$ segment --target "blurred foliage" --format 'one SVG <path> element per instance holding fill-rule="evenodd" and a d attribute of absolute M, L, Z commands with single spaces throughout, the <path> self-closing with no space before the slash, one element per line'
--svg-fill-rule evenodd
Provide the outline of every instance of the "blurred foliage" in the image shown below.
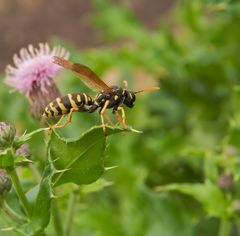
<path fill-rule="evenodd" d="M 110 186 L 100 182 L 100 187 L 93 186 L 93 190 L 84 191 L 84 185 L 77 199 L 79 203 L 75 208 L 73 235 L 142 235 L 146 236 L 169 235 L 221 235 L 240 234 L 240 223 L 239 219 L 240 207 L 240 164 L 239 160 L 240 136 L 240 111 L 239 107 L 240 91 L 239 83 L 240 65 L 239 47 L 240 35 L 239 21 L 240 17 L 240 3 L 236 0 L 209 1 L 201 0 L 192 1 L 188 0 L 178 1 L 166 19 L 162 19 L 157 29 L 151 32 L 142 25 L 128 8 L 122 4 L 115 4 L 107 0 L 92 0 L 97 10 L 91 20 L 99 28 L 103 38 L 109 46 L 84 50 L 77 50 L 68 42 L 57 39 L 53 43 L 63 43 L 71 52 L 71 59 L 88 65 L 105 80 L 111 71 L 118 84 L 121 85 L 123 80 L 128 80 L 130 88 L 137 89 L 139 85 L 146 87 L 151 86 L 152 81 L 161 86 L 161 91 L 137 96 L 135 108 L 126 110 L 127 122 L 145 133 L 138 135 L 132 133 L 110 137 L 105 166 L 119 166 L 103 175 L 106 183 L 111 182 Z M 27 111 L 27 102 L 22 96 L 16 93 L 9 95 L 7 86 L 0 84 L 0 119 L 14 123 L 19 131 L 36 129 L 40 125 L 33 122 Z M 72 125 L 62 131 L 66 137 L 76 137 L 101 119 L 97 114 L 81 114 L 74 114 Z M 58 81 L 62 93 L 84 91 L 94 94 L 67 71 Z M 43 138 L 38 136 L 30 141 L 33 154 L 33 160 L 41 170 L 44 157 Z M 60 185 L 58 203 L 62 217 L 66 212 L 66 200 L 71 189 Z M 23 181 L 29 179 L 29 170 L 22 168 Z M 7 227 L 7 221 L 1 219 L 0 228 Z M 50 225 L 47 232 L 52 236 L 53 230 Z M 227 176 L 231 176 L 231 181 L 226 181 Z M 150 83 L 147 78 L 152 78 Z"/>

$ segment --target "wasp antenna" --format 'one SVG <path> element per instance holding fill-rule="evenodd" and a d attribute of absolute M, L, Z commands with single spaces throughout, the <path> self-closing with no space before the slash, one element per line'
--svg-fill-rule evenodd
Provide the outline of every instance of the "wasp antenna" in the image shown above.
<path fill-rule="evenodd" d="M 160 87 L 148 87 L 150 88 L 145 88 L 142 90 L 135 92 L 134 91 L 135 94 L 140 93 L 146 91 L 153 91 L 160 90 Z"/>
<path fill-rule="evenodd" d="M 69 61 L 63 58 L 56 56 L 54 56 L 53 59 L 53 63 L 54 63 L 67 69 L 70 69 L 71 70 L 73 66 L 73 65 L 74 64 Z"/>

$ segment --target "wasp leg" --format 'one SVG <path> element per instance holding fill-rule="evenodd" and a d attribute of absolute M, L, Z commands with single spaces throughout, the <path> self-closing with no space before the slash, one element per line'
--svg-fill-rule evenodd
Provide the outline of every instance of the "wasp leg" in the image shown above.
<path fill-rule="evenodd" d="M 114 126 L 113 122 L 112 121 L 108 115 L 106 113 L 105 116 L 108 123 L 110 126 Z"/>
<path fill-rule="evenodd" d="M 60 125 L 62 121 L 65 116 L 66 115 L 62 115 L 60 119 L 59 119 L 57 123 L 50 127 L 55 128 L 59 128 L 62 126 Z"/>
<path fill-rule="evenodd" d="M 123 121 L 121 117 L 118 113 L 118 109 L 119 110 L 121 109 L 117 106 L 115 106 L 113 110 L 113 114 L 114 114 L 117 120 L 120 125 L 123 125 Z"/>
<path fill-rule="evenodd" d="M 127 128 L 126 123 L 126 118 L 125 111 L 123 107 L 118 107 L 118 110 L 121 110 L 122 116 L 122 123 L 125 130 Z"/>
<path fill-rule="evenodd" d="M 122 123 L 123 123 L 121 118 L 117 111 L 114 111 L 114 114 L 116 118 L 120 125 L 122 125 Z"/>
<path fill-rule="evenodd" d="M 58 122 L 56 125 L 54 125 L 53 128 L 65 128 L 70 122 L 71 124 L 72 115 L 74 111 L 78 111 L 79 110 L 75 108 L 71 108 L 71 109 L 68 115 L 67 116 L 66 122 L 62 125 L 57 124 L 61 122 Z M 62 116 L 61 119 L 59 120 L 62 120 Z"/>
<path fill-rule="evenodd" d="M 101 121 L 104 133 L 106 134 L 106 127 L 104 121 L 104 114 L 106 110 L 108 105 L 109 105 L 109 100 L 107 100 L 104 104 L 103 108 L 100 110 Z"/>

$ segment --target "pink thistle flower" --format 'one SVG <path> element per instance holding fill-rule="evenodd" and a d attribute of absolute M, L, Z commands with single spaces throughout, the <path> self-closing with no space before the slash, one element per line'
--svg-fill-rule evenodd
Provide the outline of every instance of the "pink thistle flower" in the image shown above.
<path fill-rule="evenodd" d="M 52 84 L 53 80 L 62 68 L 52 62 L 53 56 L 57 56 L 62 57 L 68 59 L 69 53 L 63 48 L 59 47 L 55 47 L 51 50 L 48 44 L 44 44 L 40 43 L 39 48 L 35 48 L 31 45 L 28 46 L 28 49 L 24 48 L 20 49 L 19 57 L 16 53 L 13 58 L 15 67 L 8 65 L 6 68 L 6 74 L 5 83 L 14 89 L 26 95 L 31 94 L 35 89 L 39 89 L 43 92 L 47 92 L 47 88 Z"/>
<path fill-rule="evenodd" d="M 63 48 L 59 46 L 55 47 L 52 50 L 47 43 L 40 43 L 38 48 L 34 48 L 31 44 L 26 48 L 22 48 L 19 53 L 19 55 L 15 54 L 13 58 L 14 66 L 8 65 L 6 68 L 6 76 L 4 82 L 14 89 L 14 91 L 18 91 L 23 94 L 28 98 L 30 105 L 30 110 L 33 118 L 39 119 L 46 105 L 60 95 L 60 93 L 53 79 L 58 75 L 62 68 L 52 62 L 54 56 L 64 57 L 62 58 L 68 59 L 69 53 Z"/>

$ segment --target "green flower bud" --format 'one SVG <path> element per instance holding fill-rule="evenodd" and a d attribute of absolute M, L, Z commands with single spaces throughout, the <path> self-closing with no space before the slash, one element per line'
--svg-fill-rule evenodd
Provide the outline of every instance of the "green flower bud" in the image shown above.
<path fill-rule="evenodd" d="M 2 150 L 11 146 L 14 140 L 16 134 L 16 130 L 15 127 L 5 122 L 0 122 L 0 150 Z"/>
<path fill-rule="evenodd" d="M 9 176 L 5 170 L 1 169 L 0 170 L 0 195 L 4 195 L 3 194 L 10 191 L 12 184 L 11 180 Z"/>

